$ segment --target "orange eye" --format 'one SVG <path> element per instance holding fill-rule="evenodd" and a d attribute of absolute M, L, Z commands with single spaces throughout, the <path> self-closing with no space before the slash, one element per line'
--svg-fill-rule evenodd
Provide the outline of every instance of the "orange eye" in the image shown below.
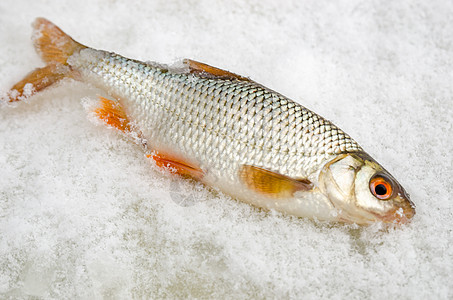
<path fill-rule="evenodd" d="M 392 186 L 389 181 L 382 177 L 378 176 L 379 177 L 375 177 L 370 180 L 370 189 L 373 195 L 379 199 L 382 200 L 387 200 L 392 196 L 393 192 Z"/>

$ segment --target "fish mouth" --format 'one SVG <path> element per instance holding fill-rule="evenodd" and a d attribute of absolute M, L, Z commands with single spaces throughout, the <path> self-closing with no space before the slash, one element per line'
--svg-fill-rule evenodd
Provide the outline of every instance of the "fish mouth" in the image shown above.
<path fill-rule="evenodd" d="M 335 203 L 332 203 L 336 209 L 341 211 L 339 218 L 339 222 L 350 223 L 355 223 L 359 225 L 370 225 L 377 222 L 381 222 L 385 224 L 401 225 L 410 223 L 412 219 L 416 213 L 415 209 L 415 205 L 407 198 L 400 202 L 395 202 L 392 208 L 385 212 L 381 213 L 369 210 L 350 210 L 346 207 L 336 207 Z"/>
<path fill-rule="evenodd" d="M 384 223 L 391 224 L 405 224 L 409 223 L 414 216 L 415 214 L 415 206 L 412 202 L 408 201 L 406 202 L 405 202 L 400 205 L 396 205 L 396 207 L 390 210 L 384 214 L 383 215 L 374 213 L 376 217 Z"/>
<path fill-rule="evenodd" d="M 350 223 L 355 223 L 359 225 L 370 225 L 376 222 L 381 222 L 385 224 L 403 225 L 410 223 L 415 214 L 415 207 L 412 203 L 408 203 L 404 205 L 400 205 L 395 207 L 383 214 L 375 213 L 377 212 L 367 211 L 368 214 L 354 215 L 344 211 L 341 213 L 344 215 L 339 218 L 339 222 Z"/>

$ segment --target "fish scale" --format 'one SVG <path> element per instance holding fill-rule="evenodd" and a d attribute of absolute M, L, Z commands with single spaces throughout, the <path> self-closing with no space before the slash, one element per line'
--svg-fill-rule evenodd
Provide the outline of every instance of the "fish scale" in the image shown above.
<path fill-rule="evenodd" d="M 346 152 L 361 151 L 360 146 L 346 134 L 328 121 L 289 99 L 252 81 L 241 81 L 237 79 L 213 79 L 193 74 L 185 74 L 180 70 L 131 60 L 109 52 L 86 49 L 81 51 L 80 58 L 72 60 L 74 65 L 81 73 L 125 101 L 125 106 L 131 119 L 135 121 L 150 144 L 171 149 L 200 163 L 201 167 L 220 176 L 235 178 L 239 167 L 244 162 L 278 172 L 291 177 L 309 177 L 334 155 Z"/>

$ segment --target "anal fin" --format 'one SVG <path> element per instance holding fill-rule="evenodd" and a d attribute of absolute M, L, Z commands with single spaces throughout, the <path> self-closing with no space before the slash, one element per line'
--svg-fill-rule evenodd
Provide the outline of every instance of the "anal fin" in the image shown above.
<path fill-rule="evenodd" d="M 100 101 L 98 106 L 93 111 L 98 119 L 102 120 L 105 124 L 117 129 L 125 133 L 129 133 L 132 131 L 130 122 L 125 112 L 121 106 L 117 101 L 108 99 L 101 96 L 99 96 Z"/>
<path fill-rule="evenodd" d="M 142 132 L 131 122 L 123 108 L 119 102 L 115 100 L 112 100 L 99 96 L 99 101 L 94 105 L 90 103 L 85 103 L 84 105 L 86 110 L 94 114 L 95 118 L 99 120 L 103 123 L 108 126 L 116 129 L 132 140 L 134 142 L 142 146 L 146 149 L 148 148 L 147 142 L 143 137 Z"/>

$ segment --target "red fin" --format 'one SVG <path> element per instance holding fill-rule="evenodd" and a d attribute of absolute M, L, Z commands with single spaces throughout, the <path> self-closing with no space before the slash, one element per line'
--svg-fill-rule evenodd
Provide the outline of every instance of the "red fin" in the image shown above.
<path fill-rule="evenodd" d="M 22 100 L 36 93 L 57 82 L 65 77 L 69 71 L 68 67 L 60 65 L 50 64 L 45 67 L 36 69 L 30 73 L 23 79 L 14 85 L 11 89 L 9 93 L 9 101 L 12 102 Z"/>
<path fill-rule="evenodd" d="M 167 155 L 160 153 L 156 153 L 152 154 L 145 155 L 149 158 L 152 158 L 156 163 L 159 168 L 165 169 L 169 169 L 173 172 L 181 176 L 185 177 L 189 177 L 197 180 L 201 180 L 204 174 L 202 170 L 198 167 L 192 165 L 180 159 Z"/>
<path fill-rule="evenodd" d="M 254 166 L 247 165 L 243 165 L 239 173 L 241 179 L 250 189 L 270 197 L 279 198 L 285 198 L 293 196 L 294 193 L 298 191 L 307 191 L 312 189 L 313 187 L 312 183 L 306 179 L 296 179 L 280 174 Z"/>
<path fill-rule="evenodd" d="M 74 53 L 87 47 L 73 40 L 70 36 L 65 33 L 53 23 L 43 18 L 37 18 L 33 24 L 34 30 L 33 38 L 35 47 L 38 52 L 46 63 L 55 63 L 66 64 L 68 58 Z"/>
<path fill-rule="evenodd" d="M 106 124 L 115 128 L 125 133 L 129 133 L 132 132 L 130 122 L 126 114 L 123 109 L 117 101 L 111 100 L 103 97 L 99 97 L 100 101 L 99 106 L 93 110 L 96 116 Z"/>
<path fill-rule="evenodd" d="M 209 77 L 219 78 L 226 79 L 235 79 L 243 81 L 251 81 L 250 79 L 236 74 L 225 70 L 208 65 L 200 62 L 189 59 L 186 59 L 182 62 L 189 67 L 191 73 Z"/>
<path fill-rule="evenodd" d="M 86 47 L 76 42 L 55 25 L 46 19 L 39 18 L 33 24 L 34 30 L 33 39 L 36 50 L 47 64 L 47 66 L 35 70 L 29 74 L 19 82 L 14 85 L 9 93 L 9 102 L 21 100 L 52 85 L 65 77 L 71 76 L 73 73 L 67 63 L 67 59 L 74 53 Z"/>

